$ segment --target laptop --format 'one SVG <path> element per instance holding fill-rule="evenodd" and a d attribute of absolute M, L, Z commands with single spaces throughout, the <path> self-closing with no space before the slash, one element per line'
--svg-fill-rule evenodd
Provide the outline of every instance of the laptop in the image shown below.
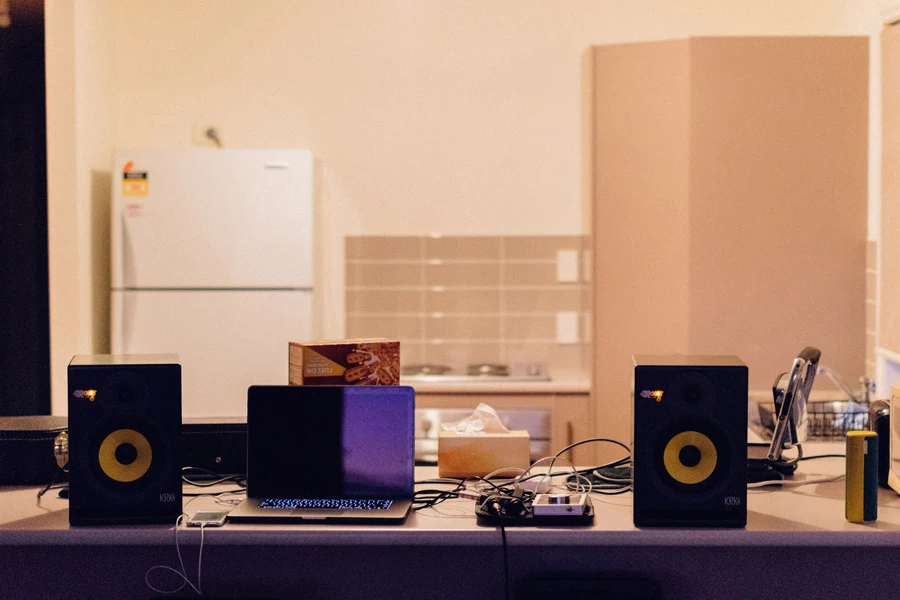
<path fill-rule="evenodd" d="M 229 520 L 237 522 L 348 522 L 391 523 L 402 522 L 410 510 L 414 489 L 414 389 L 403 386 L 253 386 L 248 389 L 247 440 L 247 498 L 229 513 Z"/>

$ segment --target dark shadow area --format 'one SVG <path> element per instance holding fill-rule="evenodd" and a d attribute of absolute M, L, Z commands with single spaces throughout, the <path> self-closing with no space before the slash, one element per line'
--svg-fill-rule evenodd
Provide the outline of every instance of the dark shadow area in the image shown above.
<path fill-rule="evenodd" d="M 46 123 L 44 30 L 43 2 L 38 0 L 12 0 L 9 4 L 9 26 L 0 28 L 0 415 L 50 414 L 49 315 L 47 229 Z"/>

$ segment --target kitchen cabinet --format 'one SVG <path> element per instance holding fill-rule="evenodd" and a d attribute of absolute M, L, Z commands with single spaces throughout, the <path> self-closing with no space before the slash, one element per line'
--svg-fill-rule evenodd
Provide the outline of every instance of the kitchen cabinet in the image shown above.
<path fill-rule="evenodd" d="M 821 348 L 823 363 L 853 379 L 864 373 L 866 240 L 867 236 L 869 41 L 868 37 L 709 37 L 596 47 L 593 53 L 592 139 L 593 165 L 594 394 L 598 412 L 597 433 L 619 438 L 628 434 L 634 354 L 737 355 L 749 366 L 750 390 L 764 390 L 806 344 Z"/>
<path fill-rule="evenodd" d="M 416 392 L 416 409 L 465 409 L 472 412 L 479 403 L 484 403 L 499 411 L 506 409 L 531 410 L 545 410 L 550 412 L 550 449 L 554 453 L 575 442 L 594 436 L 593 411 L 588 393 L 504 393 L 492 392 L 488 393 L 474 392 Z M 595 444 L 586 444 L 571 451 L 565 456 L 580 466 L 589 466 L 595 463 Z"/>
<path fill-rule="evenodd" d="M 881 35 L 882 59 L 882 139 L 880 260 L 871 265 L 873 271 L 880 268 L 880 302 L 878 308 L 877 327 L 875 315 L 870 316 L 868 326 L 871 346 L 875 346 L 877 329 L 877 358 L 881 363 L 878 373 L 878 390 L 886 395 L 890 384 L 900 379 L 900 303 L 896 302 L 900 294 L 900 167 L 900 73 L 900 25 L 893 24 L 884 28 Z"/>

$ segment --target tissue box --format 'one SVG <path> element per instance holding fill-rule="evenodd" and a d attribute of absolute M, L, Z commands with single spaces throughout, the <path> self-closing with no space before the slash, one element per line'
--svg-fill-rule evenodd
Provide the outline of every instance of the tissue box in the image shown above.
<path fill-rule="evenodd" d="M 289 383 L 293 385 L 399 385 L 400 369 L 400 341 L 374 338 L 336 341 L 304 342 L 289 342 Z"/>
<path fill-rule="evenodd" d="M 484 476 L 499 469 L 510 467 L 524 469 L 530 466 L 530 440 L 528 432 L 524 430 L 512 430 L 506 433 L 461 433 L 454 431 L 440 431 L 438 439 L 438 471 L 440 477 L 475 477 Z"/>

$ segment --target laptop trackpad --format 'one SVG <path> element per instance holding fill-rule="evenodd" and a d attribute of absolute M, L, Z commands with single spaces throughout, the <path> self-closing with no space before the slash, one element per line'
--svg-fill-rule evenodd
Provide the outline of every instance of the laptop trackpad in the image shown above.
<path fill-rule="evenodd" d="M 324 519 L 342 515 L 345 511 L 341 509 L 316 509 L 305 508 L 301 509 L 296 509 L 290 513 L 294 516 L 298 516 L 303 518 L 316 519 Z"/>

